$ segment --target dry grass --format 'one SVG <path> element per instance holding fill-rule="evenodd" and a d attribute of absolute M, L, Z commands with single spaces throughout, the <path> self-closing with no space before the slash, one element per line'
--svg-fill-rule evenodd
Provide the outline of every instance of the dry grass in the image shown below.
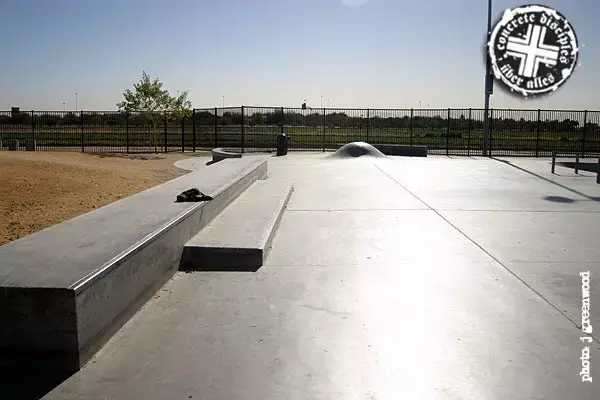
<path fill-rule="evenodd" d="M 179 154 L 97 155 L 78 153 L 24 152 L 0 152 L 0 245 L 4 244 L 87 212 L 187 173 L 172 166 L 175 161 L 190 156 Z"/>

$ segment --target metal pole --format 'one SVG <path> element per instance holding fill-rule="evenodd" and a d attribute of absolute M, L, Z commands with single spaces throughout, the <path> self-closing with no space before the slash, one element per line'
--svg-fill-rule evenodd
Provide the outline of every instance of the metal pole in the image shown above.
<path fill-rule="evenodd" d="M 214 118 L 214 147 L 217 148 L 218 146 L 218 111 L 217 107 L 215 107 Z"/>
<path fill-rule="evenodd" d="M 186 152 L 185 151 L 185 116 L 182 116 L 181 121 L 181 143 L 182 153 Z"/>
<path fill-rule="evenodd" d="M 489 121 L 488 117 L 490 98 L 493 82 L 491 78 L 491 60 L 489 59 L 489 55 L 487 51 L 487 41 L 486 44 L 486 61 L 485 84 L 484 111 L 484 125 L 483 148 L 483 156 L 488 156 L 489 130 Z M 490 38 L 491 30 L 491 16 L 492 0 L 488 0 L 487 30 L 487 35 L 488 43 Z"/>
<path fill-rule="evenodd" d="M 582 158 L 585 158 L 585 144 L 586 140 L 587 122 L 587 115 L 588 113 L 586 109 L 584 112 L 584 120 L 582 138 L 582 147 L 581 151 L 582 155 Z"/>
<path fill-rule="evenodd" d="M 596 183 L 600 184 L 600 158 L 598 159 L 597 170 L 597 176 Z"/>
<path fill-rule="evenodd" d="M 32 147 L 35 147 L 36 136 L 35 131 L 35 119 L 34 112 L 32 109 L 31 113 L 32 119 Z M 27 147 L 26 148 L 27 150 Z"/>
<path fill-rule="evenodd" d="M 84 123 L 84 113 L 83 109 L 80 113 L 80 120 L 81 132 L 82 148 L 82 152 L 85 152 L 85 142 Z"/>
<path fill-rule="evenodd" d="M 542 110 L 538 109 L 537 126 L 536 141 L 536 145 L 535 156 L 538 157 L 539 157 L 539 151 L 540 137 L 540 133 L 541 115 L 541 111 Z"/>
<path fill-rule="evenodd" d="M 366 132 L 367 142 L 369 142 L 369 125 L 370 111 L 371 110 L 367 109 L 366 126 Z"/>
<path fill-rule="evenodd" d="M 326 148 L 326 141 L 325 137 L 326 131 L 326 112 L 325 108 L 323 108 L 323 112 L 322 129 L 323 127 L 322 133 L 322 142 L 323 152 L 325 152 Z"/>
<path fill-rule="evenodd" d="M 192 149 L 195 154 L 196 150 L 196 126 L 195 109 L 193 109 L 192 114 L 192 122 L 193 134 L 193 138 Z"/>
<path fill-rule="evenodd" d="M 488 151 L 490 158 L 493 154 L 493 133 L 494 127 L 493 123 L 494 113 L 493 114 L 494 109 L 490 107 L 489 114 L 489 118 L 488 122 L 489 128 L 489 147 Z"/>
<path fill-rule="evenodd" d="M 413 108 L 411 108 L 410 119 L 410 144 L 412 147 L 413 143 L 413 120 L 414 112 Z"/>
<path fill-rule="evenodd" d="M 473 109 L 469 108 L 468 131 L 468 140 L 467 151 L 467 155 L 470 156 L 470 152 L 471 136 L 471 126 L 472 114 L 472 110 Z"/>
<path fill-rule="evenodd" d="M 579 161 L 580 155 L 578 154 L 576 154 L 575 170 L 575 174 L 578 174 L 579 172 Z"/>
<path fill-rule="evenodd" d="M 126 153 L 129 154 L 130 152 L 130 138 L 129 123 L 130 115 L 128 111 L 126 113 Z"/>
<path fill-rule="evenodd" d="M 167 117 L 166 112 L 164 116 L 163 115 L 164 134 L 164 152 L 167 153 L 168 151 L 168 134 L 167 121 Z"/>
<path fill-rule="evenodd" d="M 449 156 L 449 146 L 450 128 L 450 124 L 451 110 L 452 109 L 448 108 L 447 115 L 447 126 L 446 145 L 446 155 Z"/>
<path fill-rule="evenodd" d="M 556 155 L 556 152 L 552 152 L 552 160 L 551 173 L 554 174 L 555 172 Z"/>
<path fill-rule="evenodd" d="M 75 110 L 77 113 L 78 109 L 78 94 L 76 91 L 75 96 Z"/>
<path fill-rule="evenodd" d="M 243 155 L 244 151 L 245 144 L 244 119 L 244 106 L 241 106 L 241 152 Z"/>

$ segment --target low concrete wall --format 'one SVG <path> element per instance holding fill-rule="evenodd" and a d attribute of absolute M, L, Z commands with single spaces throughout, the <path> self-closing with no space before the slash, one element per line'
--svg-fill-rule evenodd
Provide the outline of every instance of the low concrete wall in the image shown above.
<path fill-rule="evenodd" d="M 423 146 L 406 146 L 402 145 L 382 144 L 373 144 L 373 146 L 386 155 L 393 156 L 423 157 L 427 157 L 427 147 Z"/>
<path fill-rule="evenodd" d="M 86 214 L 0 247 L 0 366 L 16 367 L 30 365 L 39 367 L 77 371 L 177 269 L 182 250 L 186 242 L 205 226 L 254 182 L 267 177 L 267 165 L 265 159 L 227 160 L 212 168 L 199 170 Z M 213 201 L 197 203 L 175 203 L 176 195 L 194 186 L 213 197 Z"/>
<path fill-rule="evenodd" d="M 211 163 L 211 164 L 230 158 L 241 158 L 242 156 L 241 152 L 236 152 L 230 149 L 221 148 L 217 148 L 212 150 L 212 155 L 213 159 Z"/>

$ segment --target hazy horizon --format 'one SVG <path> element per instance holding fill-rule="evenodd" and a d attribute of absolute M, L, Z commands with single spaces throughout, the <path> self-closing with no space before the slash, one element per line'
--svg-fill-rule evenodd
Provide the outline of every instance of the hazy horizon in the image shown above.
<path fill-rule="evenodd" d="M 0 110 L 18 106 L 23 110 L 58 111 L 75 109 L 75 96 L 78 92 L 78 110 L 115 110 L 124 90 L 140 79 L 143 71 L 162 80 L 170 93 L 189 89 L 189 98 L 195 108 L 216 107 L 227 106 L 272 106 L 299 107 L 305 99 L 310 107 L 322 107 L 339 108 L 420 108 L 454 108 L 483 108 L 484 52 L 487 0 L 427 0 L 416 2 L 392 0 L 223 0 L 216 2 L 183 0 L 171 3 L 135 0 L 122 3 L 112 0 L 84 3 L 67 0 L 48 3 L 11 1 L 3 6 L 3 17 L 0 68 Z M 572 1 L 558 0 L 544 3 L 561 11 L 574 26 L 581 48 L 579 66 L 566 84 L 555 93 L 540 99 L 525 99 L 506 93 L 497 83 L 490 102 L 492 108 L 537 109 L 600 110 L 600 103 L 596 95 L 600 88 L 595 72 L 600 64 L 600 31 L 593 19 L 600 9 L 600 4 L 591 0 Z M 495 21 L 506 8 L 522 5 L 519 1 L 496 0 L 492 8 Z"/>

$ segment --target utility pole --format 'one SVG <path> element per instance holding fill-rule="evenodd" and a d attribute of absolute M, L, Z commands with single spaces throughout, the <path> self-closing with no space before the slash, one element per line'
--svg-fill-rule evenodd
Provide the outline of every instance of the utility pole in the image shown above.
<path fill-rule="evenodd" d="M 483 147 L 483 155 L 484 157 L 488 155 L 489 139 L 490 132 L 489 131 L 489 110 L 490 96 L 493 91 L 493 77 L 491 74 L 491 61 L 489 57 L 488 46 L 491 34 L 491 16 L 492 0 L 488 0 L 487 30 L 486 55 L 485 89 L 484 108 L 484 124 Z"/>
<path fill-rule="evenodd" d="M 78 94 L 79 93 L 75 92 L 75 112 L 79 111 L 78 110 Z"/>

